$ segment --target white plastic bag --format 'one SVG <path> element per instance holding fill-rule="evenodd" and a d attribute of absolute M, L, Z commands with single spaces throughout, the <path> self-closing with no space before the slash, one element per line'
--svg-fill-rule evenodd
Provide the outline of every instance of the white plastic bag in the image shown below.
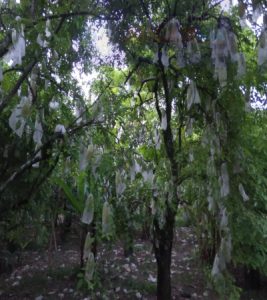
<path fill-rule="evenodd" d="M 34 142 L 39 145 L 43 144 L 42 143 L 43 130 L 41 122 L 40 123 L 39 118 L 37 114 L 35 122 L 35 127 L 33 137 Z"/>
<path fill-rule="evenodd" d="M 200 98 L 199 93 L 197 89 L 196 84 L 192 79 L 187 90 L 187 107 L 188 111 L 190 109 L 192 105 L 196 104 L 200 104 Z"/>
<path fill-rule="evenodd" d="M 161 109 L 161 128 L 162 130 L 166 130 L 167 128 L 167 118 L 166 113 L 164 109 Z"/>
<path fill-rule="evenodd" d="M 221 186 L 220 191 L 221 197 L 223 198 L 228 196 L 230 192 L 229 180 L 229 176 L 228 172 L 227 163 L 223 163 L 221 166 L 221 174 L 220 181 Z"/>
<path fill-rule="evenodd" d="M 249 199 L 249 197 L 246 193 L 242 184 L 241 182 L 238 187 L 239 189 L 239 191 L 242 197 L 244 202 L 248 201 Z"/>
<path fill-rule="evenodd" d="M 86 200 L 84 209 L 81 220 L 84 224 L 88 224 L 88 225 L 92 223 L 94 216 L 94 199 L 92 194 L 89 194 Z"/>

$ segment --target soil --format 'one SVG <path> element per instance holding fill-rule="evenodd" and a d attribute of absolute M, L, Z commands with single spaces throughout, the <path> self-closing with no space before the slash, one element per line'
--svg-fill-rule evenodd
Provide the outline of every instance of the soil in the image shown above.
<path fill-rule="evenodd" d="M 156 299 L 156 262 L 153 255 L 150 242 L 139 239 L 135 240 L 134 252 L 131 257 L 126 258 L 121 243 L 111 244 L 105 243 L 98 249 L 98 253 L 95 285 L 93 289 L 78 289 L 79 279 L 80 248 L 78 234 L 70 231 L 64 243 L 59 244 L 57 250 L 49 251 L 26 251 L 22 253 L 19 265 L 10 273 L 0 275 L 0 300 L 15 299 L 21 300 L 26 299 L 44 300 L 49 299 L 117 299 L 145 299 L 149 300 Z M 213 291 L 207 287 L 203 270 L 197 255 L 197 243 L 191 228 L 182 227 L 177 230 L 175 237 L 171 272 L 172 276 L 172 289 L 173 299 L 204 299 L 211 300 L 219 299 Z M 253 299 L 249 296 L 242 299 Z M 258 297 L 254 299 L 267 299 Z"/>

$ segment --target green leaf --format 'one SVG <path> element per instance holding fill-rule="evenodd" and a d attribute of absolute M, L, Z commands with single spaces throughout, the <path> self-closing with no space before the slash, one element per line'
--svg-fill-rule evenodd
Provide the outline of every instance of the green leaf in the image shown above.
<path fill-rule="evenodd" d="M 71 189 L 64 181 L 59 178 L 55 178 L 54 181 L 58 186 L 62 188 L 67 198 L 67 199 L 73 207 L 77 213 L 82 213 L 83 209 L 83 204 L 78 197 L 77 197 L 72 193 Z"/>

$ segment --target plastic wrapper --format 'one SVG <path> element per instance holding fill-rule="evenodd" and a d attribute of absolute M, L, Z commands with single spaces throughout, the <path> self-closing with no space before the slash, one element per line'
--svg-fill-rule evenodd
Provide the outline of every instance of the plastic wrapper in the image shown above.
<path fill-rule="evenodd" d="M 220 229 L 223 230 L 227 229 L 228 225 L 228 217 L 227 213 L 226 208 L 221 208 L 220 213 Z"/>
<path fill-rule="evenodd" d="M 29 116 L 31 108 L 31 101 L 26 97 L 22 97 L 20 102 L 13 110 L 10 116 L 9 121 L 9 125 L 12 130 L 20 137 L 21 137 L 24 131 L 27 116 Z"/>
<path fill-rule="evenodd" d="M 59 108 L 59 104 L 56 100 L 52 99 L 52 100 L 49 104 L 49 108 L 53 110 L 57 110 Z"/>
<path fill-rule="evenodd" d="M 176 51 L 176 61 L 177 65 L 179 68 L 183 68 L 185 65 L 184 52 L 182 48 L 180 49 L 179 47 Z"/>
<path fill-rule="evenodd" d="M 179 32 L 180 25 L 179 21 L 175 18 L 174 18 L 170 20 L 166 25 L 165 39 L 166 41 L 174 44 L 179 47 L 182 47 L 182 37 L 180 31 Z"/>
<path fill-rule="evenodd" d="M 237 63 L 238 61 L 237 70 L 237 78 L 240 78 L 246 74 L 246 63 L 245 58 L 243 53 L 238 53 L 238 59 Z"/>
<path fill-rule="evenodd" d="M 209 157 L 207 164 L 207 176 L 211 178 L 215 177 L 216 175 L 216 169 L 214 159 L 211 155 L 211 157 Z"/>
<path fill-rule="evenodd" d="M 92 223 L 94 216 L 94 199 L 92 194 L 89 194 L 86 200 L 84 210 L 82 215 L 81 222 L 88 225 Z"/>
<path fill-rule="evenodd" d="M 187 136 L 191 136 L 193 132 L 194 122 L 195 122 L 194 118 L 190 118 L 187 123 L 186 126 L 186 132 L 185 132 Z"/>
<path fill-rule="evenodd" d="M 169 58 L 166 50 L 165 47 L 162 49 L 161 60 L 161 61 L 164 67 L 168 67 L 169 65 Z"/>
<path fill-rule="evenodd" d="M 161 109 L 161 128 L 162 130 L 166 130 L 167 128 L 167 118 L 166 113 L 164 109 Z"/>
<path fill-rule="evenodd" d="M 87 148 L 83 145 L 81 145 L 80 153 L 79 158 L 79 165 L 80 171 L 84 171 L 87 167 L 88 163 L 87 152 Z"/>
<path fill-rule="evenodd" d="M 152 184 L 154 176 L 153 171 L 154 170 L 146 170 L 142 172 L 142 176 L 144 180 L 144 182 L 148 182 L 148 183 Z"/>
<path fill-rule="evenodd" d="M 197 40 L 195 38 L 189 41 L 188 40 L 187 47 L 187 54 L 189 62 L 194 63 L 199 63 L 201 59 L 201 55 Z"/>
<path fill-rule="evenodd" d="M 218 79 L 221 87 L 225 87 L 227 83 L 227 69 L 226 65 L 224 61 L 221 61 L 217 60 L 215 64 L 214 79 Z"/>
<path fill-rule="evenodd" d="M 15 45 L 17 41 L 18 36 L 17 33 L 16 29 L 13 28 L 11 34 L 12 44 Z"/>
<path fill-rule="evenodd" d="M 261 33 L 260 37 L 258 49 L 258 65 L 260 66 L 266 63 L 267 61 L 267 31 L 265 30 Z"/>
<path fill-rule="evenodd" d="M 253 11 L 252 18 L 253 22 L 257 23 L 257 22 L 259 18 L 262 14 L 263 12 L 263 8 L 261 4 L 260 4 L 256 5 L 256 6 Z"/>
<path fill-rule="evenodd" d="M 40 163 L 39 162 L 39 161 L 35 163 L 31 166 L 34 168 L 39 168 Z M 38 151 L 36 155 L 35 154 L 35 158 L 41 158 L 41 151 Z M 35 151 L 42 145 L 40 144 L 36 144 Z"/>
<path fill-rule="evenodd" d="M 41 34 L 39 33 L 36 40 L 37 44 L 39 44 L 40 47 L 44 47 L 44 41 Z"/>
<path fill-rule="evenodd" d="M 117 197 L 121 196 L 124 192 L 126 188 L 126 184 L 123 181 L 124 173 L 119 171 L 118 172 L 117 170 L 115 179 L 116 187 L 116 193 Z"/>
<path fill-rule="evenodd" d="M 236 35 L 232 32 L 231 32 L 228 34 L 227 45 L 230 55 L 231 59 L 233 62 L 237 62 L 238 60 L 238 51 Z"/>
<path fill-rule="evenodd" d="M 241 195 L 244 202 L 248 201 L 249 200 L 249 196 L 247 195 L 243 186 L 241 182 L 238 187 L 239 189 L 240 195 Z"/>
<path fill-rule="evenodd" d="M 190 150 L 189 157 L 189 161 L 191 164 L 194 160 L 194 153 L 191 151 Z"/>
<path fill-rule="evenodd" d="M 212 276 L 216 278 L 216 277 L 220 276 L 221 273 L 225 268 L 226 267 L 224 259 L 217 253 L 215 256 L 211 273 Z"/>
<path fill-rule="evenodd" d="M 57 124 L 55 128 L 55 133 L 59 133 L 63 135 L 67 132 L 66 131 L 65 126 L 61 124 Z"/>
<path fill-rule="evenodd" d="M 207 198 L 208 204 L 208 210 L 212 212 L 214 212 L 215 208 L 215 202 L 213 196 L 209 195 Z"/>
<path fill-rule="evenodd" d="M 157 209 L 156 208 L 156 204 L 154 199 L 152 199 L 151 202 L 150 206 L 152 215 L 154 216 L 156 213 Z"/>
<path fill-rule="evenodd" d="M 92 281 L 94 273 L 95 267 L 95 261 L 94 256 L 92 252 L 89 252 L 88 254 L 87 261 L 85 267 L 85 278 L 88 283 L 90 283 Z"/>
<path fill-rule="evenodd" d="M 15 31 L 12 31 L 12 38 L 13 46 L 10 47 L 8 52 L 3 58 L 6 63 L 11 63 L 12 66 L 19 65 L 21 65 L 22 61 L 22 59 L 25 55 L 26 45 L 24 37 L 23 27 L 21 30 L 22 31 L 18 33 Z"/>
<path fill-rule="evenodd" d="M 34 132 L 33 137 L 34 142 L 39 145 L 42 144 L 43 128 L 38 116 L 36 116 Z"/>
<path fill-rule="evenodd" d="M 230 192 L 229 180 L 229 176 L 227 167 L 227 163 L 223 163 L 221 166 L 221 174 L 220 181 L 221 186 L 220 191 L 221 197 L 223 198 L 228 196 Z"/>
<path fill-rule="evenodd" d="M 133 164 L 130 169 L 130 179 L 132 183 L 135 179 L 136 174 L 135 169 L 135 165 Z"/>
<path fill-rule="evenodd" d="M 191 81 L 188 88 L 187 93 L 187 107 L 188 111 L 190 109 L 192 105 L 196 104 L 200 104 L 200 98 L 199 93 L 197 89 L 196 84 L 192 79 Z"/>
<path fill-rule="evenodd" d="M 170 43 L 175 49 L 176 55 L 176 60 L 178 67 L 184 67 L 185 65 L 183 46 L 182 36 L 179 30 L 180 29 L 180 25 L 179 21 L 175 18 L 172 18 L 166 25 L 166 29 L 164 38 L 166 42 Z"/>
<path fill-rule="evenodd" d="M 222 256 L 224 257 L 226 263 L 229 263 L 231 259 L 232 245 L 232 241 L 231 236 L 229 232 L 226 232 L 226 236 L 221 239 L 220 251 Z"/>
<path fill-rule="evenodd" d="M 50 22 L 49 18 L 46 22 L 45 33 L 46 38 L 50 38 L 51 37 L 50 26 L 51 28 L 50 24 Z"/>
<path fill-rule="evenodd" d="M 217 59 L 223 57 L 227 57 L 229 52 L 228 45 L 228 33 L 225 28 L 221 28 L 217 30 L 215 45 L 214 51 L 215 49 L 215 59 Z"/>
<path fill-rule="evenodd" d="M 90 235 L 90 232 L 88 232 L 86 238 L 84 245 L 83 254 L 83 259 L 86 260 L 87 260 L 89 255 L 90 255 L 92 243 L 93 243 L 93 240 Z"/>
<path fill-rule="evenodd" d="M 210 46 L 212 50 L 212 59 L 215 66 L 214 75 L 214 79 L 218 79 L 221 87 L 225 87 L 227 83 L 227 68 L 226 61 L 230 55 L 231 61 L 238 64 L 237 69 L 237 77 L 239 78 L 244 75 L 246 71 L 246 67 L 244 55 L 238 52 L 237 39 L 235 33 L 231 31 L 231 27 L 229 22 L 226 18 L 221 21 L 218 31 L 212 30 L 210 34 Z"/>
<path fill-rule="evenodd" d="M 158 130 L 156 129 L 154 132 L 154 141 L 156 150 L 159 150 L 160 148 L 161 143 L 160 139 L 160 135 Z"/>
<path fill-rule="evenodd" d="M 110 204 L 106 201 L 105 201 L 103 205 L 102 216 L 102 233 L 106 235 L 110 234 L 111 233 L 112 225 L 112 212 Z"/>

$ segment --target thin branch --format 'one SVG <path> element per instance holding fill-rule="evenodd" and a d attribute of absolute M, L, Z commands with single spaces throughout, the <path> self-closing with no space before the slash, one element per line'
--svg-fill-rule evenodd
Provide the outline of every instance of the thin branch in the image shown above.
<path fill-rule="evenodd" d="M 62 17 L 56 29 L 54 34 L 57 34 L 60 30 L 63 25 L 63 24 L 66 19 L 66 17 Z"/>
<path fill-rule="evenodd" d="M 10 72 L 23 72 L 23 68 L 21 67 L 13 67 L 9 69 L 3 71 L 3 75 L 4 75 Z"/>
<path fill-rule="evenodd" d="M 36 65 L 37 61 L 35 58 L 34 60 L 29 63 L 25 68 L 23 73 L 16 83 L 14 87 L 11 90 L 5 98 L 4 96 L 4 98 L 0 104 L 0 113 L 1 113 L 7 104 L 16 94 L 20 87 L 27 77 L 32 70 L 35 65 Z"/>
<path fill-rule="evenodd" d="M 136 65 L 134 67 L 129 73 L 126 78 L 124 84 L 126 84 L 133 74 L 139 67 L 141 63 L 141 61 L 138 61 Z"/>
<path fill-rule="evenodd" d="M 0 57 L 2 57 L 8 52 L 9 48 L 9 47 L 12 43 L 11 32 L 8 32 L 5 37 L 0 43 Z"/>
<path fill-rule="evenodd" d="M 155 99 L 156 109 L 159 117 L 160 123 L 162 119 L 162 114 L 159 106 L 158 91 L 158 81 L 155 81 L 154 89 L 153 90 L 155 95 Z"/>
<path fill-rule="evenodd" d="M 74 12 L 69 12 L 58 14 L 51 15 L 47 15 L 33 22 L 32 25 L 36 25 L 39 22 L 43 22 L 49 20 L 64 18 L 70 18 L 78 16 L 89 16 L 96 17 L 101 20 L 114 20 L 114 21 L 118 20 L 119 17 L 114 18 L 105 16 L 100 14 L 97 14 L 91 11 L 78 11 Z"/>
<path fill-rule="evenodd" d="M 157 80 L 157 78 L 155 77 L 152 77 L 145 79 L 141 81 L 141 84 L 138 91 L 138 95 L 142 90 L 144 85 L 148 82 Z"/>
<path fill-rule="evenodd" d="M 25 198 L 11 206 L 11 207 L 6 205 L 3 207 L 1 207 L 1 215 L 4 215 L 6 211 L 8 211 L 13 208 L 15 207 L 18 208 L 25 204 L 29 202 L 31 198 L 37 190 L 39 190 L 40 187 L 44 182 L 51 174 L 55 168 L 59 160 L 60 154 L 59 152 L 54 161 L 52 165 L 46 173 L 40 178 L 38 177 L 36 181 L 32 185 L 32 187 L 29 193 Z"/>
<path fill-rule="evenodd" d="M 8 185 L 13 181 L 26 170 L 28 169 L 34 164 L 43 160 L 44 160 L 44 158 L 38 157 L 35 156 L 33 159 L 29 160 L 25 163 L 15 172 L 1 185 L 0 190 L 0 195 L 1 195 Z"/>
<path fill-rule="evenodd" d="M 60 133 L 54 133 L 45 143 L 40 146 L 34 151 L 32 155 L 32 159 L 29 160 L 25 163 L 4 182 L 0 187 L 0 196 L 9 184 L 22 174 L 34 164 L 36 163 L 47 159 L 47 157 L 37 157 L 37 154 L 44 149 L 46 149 L 57 140 L 59 140 L 63 138 L 65 136 Z M 77 126 L 72 128 L 73 122 L 66 130 L 67 136 L 71 136 L 78 131 L 90 125 L 98 125 L 102 123 L 100 122 L 96 122 L 95 119 L 92 119 L 87 122 L 81 124 Z M 103 93 L 102 93 L 98 96 L 98 100 L 100 98 Z"/>
<path fill-rule="evenodd" d="M 38 162 L 44 161 L 48 158 L 46 156 L 40 157 L 37 156 L 38 153 L 44 149 L 48 149 L 50 145 L 57 140 L 64 138 L 64 135 L 60 133 L 56 132 L 49 138 L 46 142 L 36 149 L 32 155 L 32 158 L 19 167 L 19 169 L 12 174 L 0 187 L 0 195 L 2 194 L 9 184 L 15 180 L 16 178 L 22 174 L 28 169 L 32 167 L 32 165 Z M 66 129 L 67 135 L 71 136 L 76 132 L 87 126 L 95 124 L 96 125 L 102 123 L 96 123 L 94 119 L 93 119 L 74 128 L 70 128 Z"/>
<path fill-rule="evenodd" d="M 0 27 L 1 25 L 0 29 L 2 26 L 3 30 L 7 31 L 6 30 L 6 27 L 2 19 L 2 17 L 0 14 Z"/>
<path fill-rule="evenodd" d="M 146 16 L 151 23 L 151 19 L 148 9 L 143 0 L 138 1 L 140 2 L 143 10 Z"/>

